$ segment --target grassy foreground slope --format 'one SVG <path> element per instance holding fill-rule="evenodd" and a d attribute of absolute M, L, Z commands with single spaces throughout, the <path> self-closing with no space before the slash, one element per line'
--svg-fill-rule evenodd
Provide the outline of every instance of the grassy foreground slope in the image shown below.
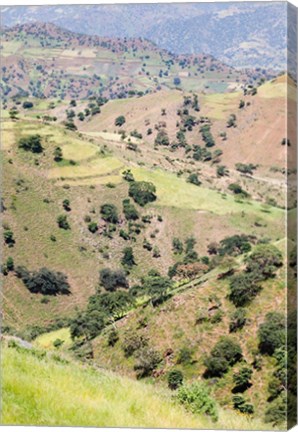
<path fill-rule="evenodd" d="M 223 424 L 228 428 L 253 429 L 265 429 L 260 422 L 229 412 L 220 411 L 220 420 L 214 424 L 205 417 L 191 415 L 175 404 L 170 398 L 168 393 L 152 386 L 117 376 L 107 372 L 102 372 L 95 369 L 64 360 L 56 355 L 46 355 L 43 351 L 27 350 L 19 348 L 3 347 L 2 354 L 2 370 L 6 370 L 2 380 L 2 393 L 3 402 L 1 424 L 27 424 L 57 426 L 68 426 L 129 427 L 192 428 L 200 429 L 207 428 L 221 428 Z"/>

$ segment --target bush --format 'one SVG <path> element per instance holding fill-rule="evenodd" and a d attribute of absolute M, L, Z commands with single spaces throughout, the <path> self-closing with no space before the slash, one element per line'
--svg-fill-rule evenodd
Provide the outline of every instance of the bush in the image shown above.
<path fill-rule="evenodd" d="M 4 240 L 5 243 L 10 247 L 12 247 L 15 243 L 13 231 L 9 229 L 5 229 L 3 234 Z"/>
<path fill-rule="evenodd" d="M 125 117 L 122 115 L 120 116 L 118 116 L 115 120 L 115 126 L 121 127 L 126 121 Z"/>
<path fill-rule="evenodd" d="M 187 182 L 199 186 L 201 185 L 201 182 L 198 177 L 197 174 L 193 173 L 194 174 L 190 174 L 187 179 Z"/>
<path fill-rule="evenodd" d="M 132 247 L 127 247 L 122 250 L 123 256 L 121 260 L 121 264 L 124 266 L 130 267 L 130 268 L 136 265 L 135 259 L 134 258 L 133 251 Z"/>
<path fill-rule="evenodd" d="M 231 318 L 229 326 L 229 330 L 231 333 L 242 329 L 246 323 L 247 319 L 246 318 L 246 310 L 242 308 L 238 308 L 231 316 Z"/>
<path fill-rule="evenodd" d="M 166 131 L 162 130 L 160 130 L 157 134 L 157 135 L 155 139 L 155 145 L 159 145 L 168 146 L 170 143 L 169 138 Z"/>
<path fill-rule="evenodd" d="M 101 206 L 100 211 L 101 214 L 103 219 L 107 222 L 113 223 L 114 224 L 118 223 L 119 220 L 118 215 L 118 211 L 116 206 L 112 204 L 105 204 Z"/>
<path fill-rule="evenodd" d="M 148 339 L 141 335 L 134 333 L 127 333 L 124 338 L 122 345 L 122 348 L 126 357 L 131 357 L 134 353 L 142 348 L 147 347 L 148 343 Z"/>
<path fill-rule="evenodd" d="M 24 109 L 29 109 L 33 107 L 33 103 L 30 101 L 24 101 L 22 106 L 23 106 Z"/>
<path fill-rule="evenodd" d="M 60 272 L 52 271 L 46 268 L 41 268 L 40 270 L 31 272 L 24 267 L 16 267 L 16 274 L 23 282 L 29 291 L 33 293 L 40 293 L 44 295 L 70 294 L 70 286 L 67 280 L 67 276 Z"/>
<path fill-rule="evenodd" d="M 232 366 L 239 361 L 242 357 L 242 351 L 240 345 L 230 337 L 222 337 L 216 344 L 211 351 L 210 356 L 206 359 L 204 363 L 207 368 L 205 375 L 208 376 L 221 376 L 228 370 L 229 366 Z"/>
<path fill-rule="evenodd" d="M 261 280 L 270 278 L 275 276 L 277 269 L 283 265 L 283 259 L 282 254 L 277 247 L 273 245 L 265 244 L 261 244 L 256 246 L 254 250 L 251 254 L 246 260 L 246 271 L 251 273 Z"/>
<path fill-rule="evenodd" d="M 113 270 L 106 268 L 105 268 L 100 271 L 100 282 L 103 287 L 108 291 L 115 291 L 118 287 L 128 288 L 128 282 L 126 278 L 125 272 L 122 270 Z"/>
<path fill-rule="evenodd" d="M 287 399 L 285 394 L 283 392 L 283 394 L 272 402 L 270 404 L 265 413 L 265 423 L 270 423 L 275 427 L 277 426 L 285 423 L 287 418 Z M 295 403 L 295 412 L 296 410 L 296 401 Z"/>
<path fill-rule="evenodd" d="M 54 160 L 55 162 L 59 162 L 62 161 L 63 157 L 62 149 L 60 147 L 56 147 L 53 154 L 54 154 Z"/>
<path fill-rule="evenodd" d="M 70 203 L 69 199 L 64 199 L 62 205 L 64 209 L 64 210 L 69 211 L 71 211 Z"/>
<path fill-rule="evenodd" d="M 137 360 L 134 366 L 134 369 L 137 373 L 137 378 L 139 379 L 144 377 L 151 376 L 152 373 L 156 368 L 161 361 L 161 358 L 158 352 L 152 348 L 146 347 L 144 347 L 137 352 Z"/>
<path fill-rule="evenodd" d="M 280 348 L 285 348 L 286 340 L 286 323 L 284 315 L 280 313 L 276 312 L 269 312 L 265 318 L 265 322 L 261 324 L 258 331 L 259 343 L 259 348 L 261 353 L 264 354 L 273 355 L 276 350 Z"/>
<path fill-rule="evenodd" d="M 125 199 L 124 201 L 123 199 L 123 211 L 126 219 L 129 220 L 136 220 L 139 218 L 139 214 L 135 206 L 131 203 L 129 199 Z"/>
<path fill-rule="evenodd" d="M 177 364 L 191 364 L 193 361 L 193 349 L 190 348 L 186 346 L 184 347 L 183 347 L 179 350 L 177 360 Z"/>
<path fill-rule="evenodd" d="M 244 190 L 242 188 L 239 184 L 235 183 L 233 183 L 229 185 L 228 188 L 230 190 L 236 195 L 240 195 L 240 196 L 244 197 L 244 198 L 249 196 L 249 194 Z"/>
<path fill-rule="evenodd" d="M 251 386 L 251 380 L 250 382 L 253 373 L 252 369 L 251 369 L 247 367 L 243 367 L 238 372 L 233 375 L 233 381 L 236 387 L 233 391 L 236 392 L 243 392 Z"/>
<path fill-rule="evenodd" d="M 183 253 L 183 245 L 182 241 L 178 238 L 173 238 L 172 243 L 172 245 L 174 253 L 181 254 Z"/>
<path fill-rule="evenodd" d="M 224 255 L 238 256 L 239 255 L 250 251 L 251 250 L 250 239 L 249 237 L 243 234 L 241 235 L 235 235 L 227 237 L 220 241 L 220 244 L 218 248 L 218 253 L 223 256 Z"/>
<path fill-rule="evenodd" d="M 96 222 L 90 222 L 88 225 L 88 230 L 92 233 L 96 233 L 98 230 L 98 226 Z"/>
<path fill-rule="evenodd" d="M 231 280 L 230 287 L 230 291 L 229 298 L 232 303 L 237 307 L 242 307 L 250 303 L 256 296 L 261 290 L 261 286 L 257 283 L 253 274 L 245 273 L 240 273 L 240 274 L 233 276 Z"/>
<path fill-rule="evenodd" d="M 74 339 L 79 338 L 83 338 L 89 340 L 94 338 L 99 335 L 104 328 L 106 324 L 106 317 L 101 311 L 93 310 L 88 312 L 82 313 L 78 313 L 76 317 L 72 321 L 70 326 L 70 330 L 71 338 Z"/>
<path fill-rule="evenodd" d="M 186 409 L 195 414 L 205 414 L 210 417 L 214 421 L 218 421 L 218 413 L 216 404 L 214 400 L 210 395 L 208 390 L 203 384 L 198 382 L 195 382 L 189 385 L 184 385 L 179 388 L 177 398 L 180 403 L 185 406 Z"/>
<path fill-rule="evenodd" d="M 175 370 L 177 369 L 170 371 L 167 378 L 168 383 L 168 387 L 172 390 L 175 390 L 180 387 L 183 383 L 183 373 L 179 370 Z"/>
<path fill-rule="evenodd" d="M 121 290 L 114 292 L 105 292 L 101 294 L 96 294 L 90 297 L 88 302 L 87 311 L 89 312 L 94 310 L 99 311 L 103 314 L 102 315 L 107 317 L 110 319 L 117 319 L 122 317 L 125 312 L 131 307 L 132 303 L 132 299 L 130 293 Z"/>
<path fill-rule="evenodd" d="M 254 412 L 254 408 L 252 404 L 246 402 L 243 396 L 239 395 L 235 395 L 233 398 L 233 400 L 234 408 L 244 414 L 253 414 Z"/>
<path fill-rule="evenodd" d="M 143 278 L 142 281 L 145 292 L 150 296 L 153 306 L 157 305 L 161 303 L 166 300 L 168 291 L 172 286 L 172 281 L 168 277 L 164 277 L 159 274 L 159 272 L 153 270 L 147 273 L 149 274 Z"/>
<path fill-rule="evenodd" d="M 14 269 L 14 261 L 12 257 L 10 256 L 9 256 L 6 261 L 6 267 L 8 271 L 13 271 Z"/>
<path fill-rule="evenodd" d="M 129 196 L 133 198 L 135 202 L 141 206 L 145 206 L 147 203 L 152 202 L 156 200 L 156 188 L 154 184 L 150 182 L 140 181 L 139 182 L 135 181 L 130 183 L 129 190 Z"/>
<path fill-rule="evenodd" d="M 31 135 L 27 137 L 20 138 L 18 143 L 18 147 L 26 151 L 30 151 L 33 153 L 40 153 L 44 150 L 41 144 L 41 136 L 37 134 L 35 135 Z"/>
<path fill-rule="evenodd" d="M 57 218 L 57 223 L 59 227 L 60 228 L 66 230 L 70 229 L 70 226 L 66 215 L 59 215 Z"/>
<path fill-rule="evenodd" d="M 108 334 L 108 345 L 114 347 L 118 340 L 119 340 L 119 336 L 117 330 L 113 328 Z"/>

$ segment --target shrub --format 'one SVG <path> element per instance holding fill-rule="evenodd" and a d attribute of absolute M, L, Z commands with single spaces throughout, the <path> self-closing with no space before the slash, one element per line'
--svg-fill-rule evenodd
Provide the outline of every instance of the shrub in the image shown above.
<path fill-rule="evenodd" d="M 161 358 L 158 352 L 152 348 L 146 347 L 144 347 L 137 352 L 137 360 L 134 366 L 134 369 L 137 373 L 137 377 L 138 379 L 149 376 L 151 375 L 161 361 Z"/>
<path fill-rule="evenodd" d="M 179 370 L 173 369 L 175 370 L 170 371 L 167 378 L 168 383 L 168 387 L 172 390 L 175 390 L 180 387 L 183 383 L 183 373 Z"/>
<path fill-rule="evenodd" d="M 230 333 L 235 332 L 243 328 L 246 323 L 247 319 L 246 318 L 246 310 L 242 308 L 238 308 L 231 316 L 231 318 L 229 326 L 229 331 L 232 332 Z"/>
<path fill-rule="evenodd" d="M 233 400 L 234 408 L 244 414 L 253 414 L 254 412 L 254 408 L 252 404 L 246 402 L 246 401 L 243 396 L 239 395 L 235 395 L 233 398 Z"/>
<path fill-rule="evenodd" d="M 115 126 L 121 127 L 126 121 L 125 117 L 122 115 L 120 116 L 118 116 L 115 120 Z"/>
<path fill-rule="evenodd" d="M 231 183 L 228 187 L 228 189 L 232 191 L 235 195 L 239 195 L 243 197 L 247 197 L 250 195 L 244 190 L 243 190 L 241 186 L 237 183 Z"/>
<path fill-rule="evenodd" d="M 269 404 L 269 406 L 266 411 L 265 414 L 265 421 L 266 423 L 270 423 L 275 427 L 281 424 L 284 424 L 287 418 L 287 399 L 284 393 L 282 395 Z M 295 403 L 295 411 L 296 409 L 296 401 Z"/>
<path fill-rule="evenodd" d="M 205 375 L 208 376 L 221 376 L 227 371 L 229 366 L 232 366 L 239 361 L 242 357 L 242 351 L 240 345 L 230 337 L 222 337 L 215 345 L 211 351 L 210 356 L 206 359 L 204 363 L 207 368 Z"/>
<path fill-rule="evenodd" d="M 147 203 L 152 202 L 156 200 L 156 188 L 154 184 L 150 182 L 140 181 L 139 182 L 135 181 L 130 183 L 129 190 L 129 195 L 133 198 L 135 202 L 141 206 L 145 206 Z"/>
<path fill-rule="evenodd" d="M 172 281 L 168 277 L 164 277 L 160 275 L 158 271 L 150 271 L 147 276 L 142 279 L 143 286 L 145 291 L 150 297 L 151 301 L 154 306 L 159 304 L 166 300 L 168 291 L 172 286 Z"/>
<path fill-rule="evenodd" d="M 98 230 L 98 226 L 96 222 L 90 222 L 88 225 L 88 230 L 92 233 L 96 233 Z"/>
<path fill-rule="evenodd" d="M 70 203 L 69 199 L 64 199 L 62 205 L 64 209 L 64 210 L 69 211 L 71 211 Z"/>
<path fill-rule="evenodd" d="M 105 268 L 100 271 L 100 282 L 103 287 L 108 291 L 114 291 L 119 287 L 128 288 L 128 284 L 125 273 L 123 270 L 113 270 L 106 268 Z"/>
<path fill-rule="evenodd" d="M 62 161 L 63 157 L 62 149 L 60 147 L 56 147 L 54 151 L 54 160 L 55 162 L 59 162 Z"/>
<path fill-rule="evenodd" d="M 15 243 L 13 231 L 9 229 L 5 229 L 3 234 L 4 240 L 4 241 L 8 246 L 12 247 Z"/>
<path fill-rule="evenodd" d="M 117 208 L 115 205 L 111 204 L 105 204 L 101 206 L 100 211 L 101 214 L 103 219 L 108 222 L 115 224 L 119 221 Z"/>
<path fill-rule="evenodd" d="M 100 311 L 101 313 L 109 318 L 117 319 L 122 317 L 123 315 L 128 309 L 132 304 L 132 299 L 130 293 L 121 290 L 119 291 L 109 292 L 105 292 L 101 294 L 96 294 L 90 297 L 87 308 L 88 312 L 93 310 Z"/>
<path fill-rule="evenodd" d="M 30 101 L 24 101 L 22 106 L 23 106 L 24 109 L 29 109 L 33 107 L 33 103 Z"/>
<path fill-rule="evenodd" d="M 214 400 L 210 395 L 208 390 L 203 384 L 198 382 L 193 383 L 188 385 L 184 385 L 179 388 L 177 398 L 180 403 L 185 406 L 186 409 L 195 414 L 205 414 L 208 416 L 210 416 L 213 421 L 218 421 L 218 413 L 216 404 Z"/>
<path fill-rule="evenodd" d="M 31 135 L 27 137 L 20 138 L 18 143 L 18 147 L 26 151 L 30 151 L 33 153 L 40 153 L 44 150 L 41 144 L 41 136 L 37 134 L 35 135 Z"/>
<path fill-rule="evenodd" d="M 41 268 L 40 270 L 31 272 L 24 267 L 16 267 L 16 274 L 23 282 L 29 291 L 33 293 L 40 293 L 44 295 L 70 294 L 70 286 L 67 280 L 67 276 L 60 272 L 52 271 L 46 268 Z"/>
<path fill-rule="evenodd" d="M 257 277 L 262 280 L 263 279 L 274 277 L 276 270 L 283 265 L 283 259 L 282 254 L 276 246 L 267 244 L 261 244 L 256 246 L 256 247 L 249 257 L 246 260 L 246 268 L 247 272 L 253 273 Z"/>
<path fill-rule="evenodd" d="M 79 338 L 83 338 L 89 340 L 94 338 L 99 335 L 104 328 L 106 324 L 106 317 L 101 311 L 93 310 L 92 311 L 83 313 L 78 313 L 76 317 L 72 321 L 70 325 L 70 330 L 71 338 L 74 339 Z"/>
<path fill-rule="evenodd" d="M 172 245 L 174 253 L 181 254 L 183 253 L 183 245 L 182 241 L 178 238 L 173 238 L 172 243 Z"/>
<path fill-rule="evenodd" d="M 14 269 L 14 261 L 12 257 L 10 256 L 9 256 L 6 261 L 6 267 L 8 271 L 13 271 Z"/>
<path fill-rule="evenodd" d="M 197 174 L 193 173 L 188 176 L 187 181 L 189 183 L 196 184 L 194 185 L 200 186 L 201 184 L 201 182 L 198 177 Z"/>
<path fill-rule="evenodd" d="M 135 206 L 131 203 L 129 199 L 125 199 L 124 201 L 123 199 L 123 211 L 126 219 L 129 220 L 136 220 L 139 218 L 139 214 Z"/>
<path fill-rule="evenodd" d="M 251 386 L 251 379 L 253 371 L 249 368 L 248 367 L 244 367 L 239 370 L 239 372 L 233 374 L 233 381 L 236 387 L 235 386 L 234 392 L 243 392 Z"/>
<path fill-rule="evenodd" d="M 122 348 L 126 357 L 131 357 L 134 353 L 142 348 L 147 347 L 148 343 L 148 339 L 141 335 L 134 333 L 127 333 L 125 336 L 122 344 Z"/>
<path fill-rule="evenodd" d="M 117 342 L 119 339 L 119 335 L 116 329 L 113 328 L 108 334 L 108 345 L 114 347 Z"/>
<path fill-rule="evenodd" d="M 128 267 L 132 267 L 137 264 L 136 263 L 134 258 L 133 251 L 132 247 L 127 247 L 122 250 L 123 255 L 122 260 L 121 259 L 121 264 Z"/>
<path fill-rule="evenodd" d="M 59 227 L 60 228 L 66 230 L 70 229 L 70 226 L 66 215 L 59 215 L 57 218 L 57 223 Z"/>
<path fill-rule="evenodd" d="M 261 290 L 261 286 L 257 283 L 254 275 L 247 273 L 240 273 L 240 274 L 233 276 L 230 283 L 230 291 L 229 298 L 232 303 L 237 307 L 242 307 L 250 303 L 256 296 Z"/>
<path fill-rule="evenodd" d="M 167 146 L 170 144 L 169 138 L 166 131 L 164 130 L 160 130 L 157 134 L 157 135 L 154 142 L 156 145 L 160 145 Z"/>
<path fill-rule="evenodd" d="M 57 339 L 55 339 L 53 343 L 53 346 L 57 349 L 61 347 L 64 343 L 64 340 L 62 340 L 59 338 Z"/>
<path fill-rule="evenodd" d="M 183 347 L 179 350 L 177 360 L 177 364 L 191 364 L 193 361 L 193 349 L 190 348 L 186 346 L 184 347 Z"/>
<path fill-rule="evenodd" d="M 265 320 L 259 327 L 258 333 L 259 341 L 259 349 L 262 354 L 266 354 L 273 355 L 276 350 L 280 348 L 284 348 L 286 343 L 286 325 L 285 318 L 282 313 L 275 312 L 271 312 L 266 315 Z"/>

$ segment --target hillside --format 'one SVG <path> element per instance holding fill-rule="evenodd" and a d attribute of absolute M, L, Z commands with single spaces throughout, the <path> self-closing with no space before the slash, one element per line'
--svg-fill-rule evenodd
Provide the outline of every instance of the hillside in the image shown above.
<path fill-rule="evenodd" d="M 228 91 L 245 83 L 256 83 L 262 78 L 273 76 L 260 69 L 237 70 L 218 60 L 209 54 L 185 55 L 174 54 L 158 47 L 154 43 L 142 38 L 123 39 L 107 37 L 90 36 L 71 32 L 49 23 L 30 23 L 3 29 L 1 35 L 1 51 L 3 59 L 1 85 L 3 96 L 28 95 L 40 98 L 87 98 L 93 95 L 101 95 L 111 98 L 124 98 L 137 94 L 178 87 L 186 90 L 199 89 L 206 91 Z"/>
<path fill-rule="evenodd" d="M 293 18 L 295 13 L 290 14 L 292 5 L 281 3 L 271 3 L 265 4 L 245 2 L 241 4 L 211 4 L 198 3 L 169 5 L 165 4 L 153 5 L 148 4 L 136 5 L 94 5 L 68 6 L 61 8 L 54 6 L 32 7 L 6 7 L 1 9 L 3 24 L 10 26 L 20 23 L 36 21 L 52 22 L 75 32 L 81 32 L 92 35 L 116 37 L 142 37 L 153 41 L 161 47 L 178 54 L 207 52 L 227 63 L 237 67 L 249 67 L 274 68 L 278 70 L 284 70 L 286 61 L 286 30 L 283 23 L 287 20 L 287 13 L 290 18 L 289 28 L 294 31 L 296 27 Z"/>
<path fill-rule="evenodd" d="M 3 29 L 1 49 L 3 56 L 1 127 L 3 187 L 1 206 L 3 242 L 3 335 L 6 385 L 4 423 L 69 424 L 83 425 L 266 429 L 285 426 L 285 397 L 292 403 L 293 381 L 285 382 L 285 309 L 288 304 L 285 296 L 286 272 L 294 279 L 296 270 L 295 235 L 287 232 L 286 217 L 290 214 L 289 229 L 294 227 L 296 200 L 294 185 L 297 167 L 286 163 L 294 149 L 294 138 L 286 129 L 286 102 L 290 129 L 295 123 L 296 85 L 289 75 L 272 76 L 267 70 L 235 69 L 207 54 L 182 55 L 164 50 L 145 38 L 121 38 L 78 34 L 49 23 L 31 22 Z M 174 404 L 175 394 L 192 415 Z M 215 425 L 203 415 L 207 404 L 209 417 L 219 420 Z M 289 368 L 296 360 L 294 351 L 289 351 Z M 49 403 L 53 393 L 62 395 L 64 404 L 56 399 Z M 287 325 L 294 328 L 295 324 L 290 316 Z M 14 346 L 17 339 L 26 349 Z M 122 414 L 116 418 L 117 407 Z"/>

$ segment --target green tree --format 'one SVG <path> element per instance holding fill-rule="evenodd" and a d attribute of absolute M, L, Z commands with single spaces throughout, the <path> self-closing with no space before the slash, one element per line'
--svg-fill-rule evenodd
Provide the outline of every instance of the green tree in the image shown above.
<path fill-rule="evenodd" d="M 269 312 L 265 317 L 265 321 L 260 326 L 258 331 L 259 343 L 259 348 L 262 354 L 266 354 L 273 355 L 276 350 L 280 348 L 285 348 L 286 340 L 286 324 L 284 315 L 280 313 L 276 312 Z"/>
<path fill-rule="evenodd" d="M 239 361 L 242 357 L 242 351 L 240 345 L 233 339 L 229 337 L 222 337 L 215 345 L 211 351 L 210 355 L 205 359 L 204 363 L 207 369 L 205 376 L 217 377 L 216 376 L 220 377 L 226 373 L 230 366 L 232 366 Z"/>
<path fill-rule="evenodd" d="M 14 234 L 12 230 L 8 229 L 5 229 L 3 235 L 5 243 L 10 247 L 14 246 L 15 242 L 14 238 Z"/>
<path fill-rule="evenodd" d="M 183 383 L 183 374 L 180 370 L 174 369 L 169 372 L 167 379 L 168 383 L 168 387 L 172 390 L 175 390 L 180 387 Z"/>
<path fill-rule="evenodd" d="M 101 214 L 103 219 L 108 222 L 115 224 L 119 222 L 118 211 L 116 206 L 112 204 L 105 204 L 101 206 L 100 211 Z"/>
<path fill-rule="evenodd" d="M 65 230 L 69 230 L 70 228 L 69 221 L 68 223 L 67 216 L 65 215 L 59 215 L 57 218 L 57 223 L 59 227 L 60 228 Z"/>
<path fill-rule="evenodd" d="M 276 246 L 268 244 L 261 244 L 256 246 L 254 250 L 246 260 L 246 268 L 247 272 L 251 273 L 261 280 L 271 278 L 275 276 L 277 269 L 283 265 L 283 257 L 281 252 Z"/>
<path fill-rule="evenodd" d="M 92 233 L 94 234 L 95 233 L 98 231 L 98 227 L 97 223 L 93 221 L 94 222 L 90 222 L 88 225 L 88 230 Z"/>
<path fill-rule="evenodd" d="M 62 149 L 61 148 L 57 146 L 54 151 L 54 160 L 55 162 L 59 162 L 62 161 L 63 157 Z"/>
<path fill-rule="evenodd" d="M 247 321 L 246 314 L 246 310 L 242 308 L 238 308 L 231 316 L 230 320 L 229 329 L 230 333 L 235 332 L 242 329 L 246 323 Z"/>
<path fill-rule="evenodd" d="M 20 138 L 18 142 L 18 147 L 26 151 L 29 151 L 33 153 L 40 153 L 44 150 L 43 149 L 41 142 L 41 136 L 37 134 L 35 135 L 28 135 L 30 136 Z"/>
<path fill-rule="evenodd" d="M 124 201 L 123 199 L 123 211 L 126 219 L 129 220 L 136 220 L 139 218 L 139 214 L 135 206 L 131 203 L 129 199 L 125 199 Z"/>
<path fill-rule="evenodd" d="M 174 239 L 173 237 L 172 244 L 173 250 L 175 254 L 182 254 L 183 252 L 183 244 L 181 240 L 180 239 L 175 237 Z"/>
<path fill-rule="evenodd" d="M 133 198 L 135 202 L 141 206 L 145 206 L 147 203 L 152 202 L 156 200 L 156 188 L 154 184 L 150 182 L 142 181 L 135 181 L 130 183 L 129 190 L 129 196 Z"/>
<path fill-rule="evenodd" d="M 100 271 L 100 284 L 108 291 L 114 291 L 118 288 L 120 287 L 127 288 L 129 287 L 128 282 L 126 278 L 125 272 L 122 270 L 113 270 L 106 268 L 105 268 Z"/>
<path fill-rule="evenodd" d="M 121 264 L 130 268 L 136 265 L 132 247 L 127 247 L 122 250 L 123 256 L 121 260 Z"/>
<path fill-rule="evenodd" d="M 122 115 L 120 116 L 118 116 L 115 120 L 115 126 L 121 127 L 126 121 L 125 117 Z"/>
<path fill-rule="evenodd" d="M 137 358 L 136 362 L 134 366 L 134 369 L 137 373 L 137 378 L 139 379 L 145 377 L 150 376 L 152 373 L 157 367 L 161 360 L 160 354 L 155 350 L 153 348 L 145 347 L 138 350 L 136 358 Z"/>
<path fill-rule="evenodd" d="M 166 131 L 164 130 L 159 130 L 155 139 L 155 145 L 157 145 L 168 146 L 170 143 L 168 135 Z"/>
<path fill-rule="evenodd" d="M 230 291 L 229 298 L 232 303 L 237 307 L 242 307 L 250 303 L 256 296 L 261 290 L 261 287 L 256 280 L 254 275 L 249 273 L 240 273 L 240 274 L 233 276 L 230 283 Z"/>
<path fill-rule="evenodd" d="M 17 277 L 21 279 L 29 291 L 33 293 L 40 293 L 44 295 L 70 294 L 70 286 L 67 279 L 66 275 L 60 272 L 56 272 L 45 268 L 41 268 L 40 270 L 31 272 L 24 267 L 16 267 L 16 273 Z"/>
<path fill-rule="evenodd" d="M 187 182 L 199 186 L 201 185 L 201 181 L 199 179 L 197 174 L 193 173 L 189 175 L 187 179 Z"/>
<path fill-rule="evenodd" d="M 13 271 L 14 269 L 14 261 L 12 257 L 10 256 L 9 256 L 6 261 L 6 267 L 8 271 Z"/>
<path fill-rule="evenodd" d="M 241 393 L 248 389 L 251 385 L 251 378 L 253 373 L 252 369 L 251 369 L 247 367 L 242 367 L 238 372 L 233 374 L 233 381 L 236 387 L 235 387 L 234 391 L 241 392 Z"/>

